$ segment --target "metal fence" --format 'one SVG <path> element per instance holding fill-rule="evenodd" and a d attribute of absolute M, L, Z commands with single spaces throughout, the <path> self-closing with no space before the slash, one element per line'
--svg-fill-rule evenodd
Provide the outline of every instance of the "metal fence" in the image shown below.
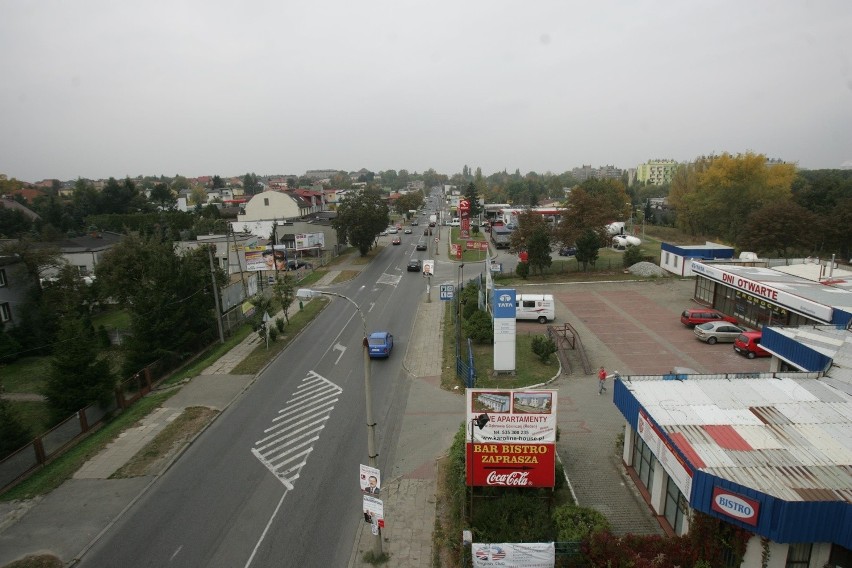
<path fill-rule="evenodd" d="M 467 338 L 467 356 L 463 355 L 462 340 L 462 325 L 460 296 L 459 289 L 455 295 L 454 310 L 455 338 L 455 366 L 457 375 L 465 385 L 466 388 L 475 388 L 476 375 L 471 338 Z"/>
<path fill-rule="evenodd" d="M 170 368 L 161 361 L 153 363 L 123 382 L 115 389 L 113 399 L 106 405 L 95 404 L 83 408 L 25 446 L 0 461 L 0 492 L 7 490 L 26 478 L 58 456 L 115 413 L 123 411 L 150 392 L 157 383 L 165 378 Z M 158 382 L 153 381 L 151 377 L 158 377 Z"/>

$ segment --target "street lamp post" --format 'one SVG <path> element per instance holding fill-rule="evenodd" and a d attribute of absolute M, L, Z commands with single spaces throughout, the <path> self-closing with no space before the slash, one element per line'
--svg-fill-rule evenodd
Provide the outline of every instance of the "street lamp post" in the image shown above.
<path fill-rule="evenodd" d="M 333 292 L 308 289 L 299 289 L 295 296 L 301 300 L 313 298 L 322 295 L 336 296 L 349 302 L 354 306 L 361 319 L 363 327 L 363 338 L 362 342 L 363 348 L 364 376 L 366 407 L 366 417 L 368 452 L 368 465 L 377 469 L 377 455 L 375 447 L 375 428 L 376 424 L 373 419 L 371 388 L 371 361 L 369 355 L 369 346 L 366 319 L 359 305 L 353 300 L 345 295 Z M 381 528 L 379 528 L 374 535 L 373 544 L 373 554 L 376 559 L 382 556 Z"/>

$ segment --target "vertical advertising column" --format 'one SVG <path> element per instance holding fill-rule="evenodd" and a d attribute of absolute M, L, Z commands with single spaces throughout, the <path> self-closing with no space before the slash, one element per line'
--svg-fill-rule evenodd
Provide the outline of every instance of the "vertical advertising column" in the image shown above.
<path fill-rule="evenodd" d="M 470 237 L 470 202 L 466 199 L 461 199 L 459 202 L 460 232 L 460 239 L 466 239 Z"/>
<path fill-rule="evenodd" d="M 493 311 L 494 315 L 493 324 L 494 344 L 493 367 L 495 372 L 515 372 L 516 365 L 516 289 L 498 289 L 494 288 L 493 293 Z"/>

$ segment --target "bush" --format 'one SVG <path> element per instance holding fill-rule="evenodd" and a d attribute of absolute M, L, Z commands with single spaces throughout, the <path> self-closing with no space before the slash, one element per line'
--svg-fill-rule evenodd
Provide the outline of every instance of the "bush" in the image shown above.
<path fill-rule="evenodd" d="M 594 509 L 570 505 L 564 505 L 556 508 L 553 514 L 553 521 L 556 528 L 558 541 L 580 541 L 596 532 L 610 530 L 610 525 L 605 516 Z"/>
<path fill-rule="evenodd" d="M 624 268 L 628 268 L 639 262 L 643 261 L 643 256 L 640 247 L 633 245 L 628 245 L 623 255 L 622 260 Z"/>
<path fill-rule="evenodd" d="M 474 342 L 482 344 L 489 344 L 493 343 L 493 326 L 491 318 L 489 314 L 482 310 L 477 309 L 462 323 L 463 336 L 471 338 Z"/>
<path fill-rule="evenodd" d="M 281 318 L 276 318 L 275 322 L 275 326 L 276 328 L 279 333 L 283 333 L 285 326 L 285 321 Z"/>
<path fill-rule="evenodd" d="M 542 335 L 536 335 L 532 340 L 531 348 L 532 352 L 538 356 L 539 360 L 543 363 L 547 363 L 551 354 L 556 353 L 556 347 L 554 342 L 550 339 Z"/>
<path fill-rule="evenodd" d="M 522 262 L 518 262 L 516 269 L 516 273 L 520 278 L 526 279 L 529 275 L 529 267 L 528 263 Z"/>
<path fill-rule="evenodd" d="M 270 327 L 268 331 L 269 334 L 269 338 L 270 342 L 275 342 L 279 334 L 277 327 Z"/>

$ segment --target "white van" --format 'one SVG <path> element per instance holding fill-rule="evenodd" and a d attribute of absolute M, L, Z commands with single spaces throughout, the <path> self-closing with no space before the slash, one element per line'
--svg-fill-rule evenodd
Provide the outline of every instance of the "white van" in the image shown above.
<path fill-rule="evenodd" d="M 550 294 L 520 294 L 516 296 L 516 319 L 521 320 L 538 320 L 538 322 L 543 324 L 555 319 L 555 305 L 553 296 Z"/>

